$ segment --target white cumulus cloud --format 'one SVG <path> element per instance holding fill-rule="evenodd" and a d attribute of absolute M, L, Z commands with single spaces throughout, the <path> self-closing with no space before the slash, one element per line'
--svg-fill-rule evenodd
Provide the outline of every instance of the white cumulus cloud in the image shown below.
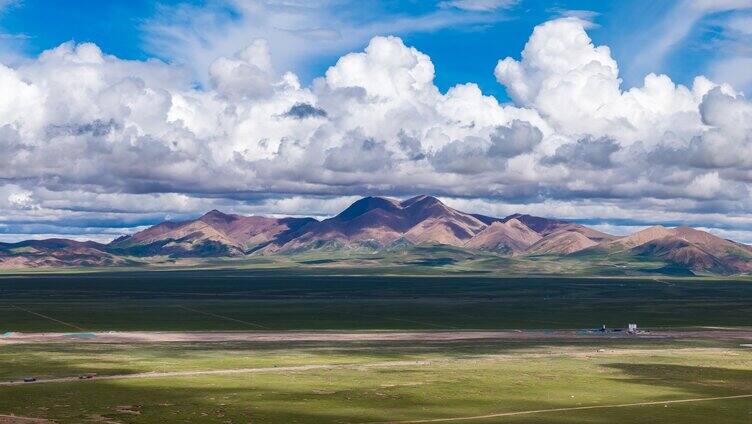
<path fill-rule="evenodd" d="M 494 72 L 514 101 L 504 105 L 471 82 L 440 91 L 434 83 L 436 70 L 429 56 L 394 36 L 373 37 L 363 50 L 346 54 L 310 85 L 303 85 L 295 74 L 275 65 L 275 44 L 258 37 L 248 38 L 245 47 L 207 63 L 208 84 L 199 88 L 186 68 L 156 60 L 128 61 L 104 53 L 95 44 L 67 42 L 17 66 L 0 65 L 0 191 L 0 221 L 5 231 L 64 233 L 61 228 L 72 225 L 88 235 L 99 228 L 138 226 L 168 217 L 185 218 L 214 207 L 244 213 L 284 213 L 327 214 L 359 195 L 379 194 L 403 196 L 424 192 L 442 195 L 474 212 L 470 198 L 505 206 L 492 209 L 499 213 L 515 209 L 581 219 L 588 213 L 610 219 L 648 221 L 652 219 L 683 220 L 700 224 L 712 219 L 728 231 L 749 228 L 752 136 L 752 104 L 733 88 L 698 75 L 691 87 L 675 84 L 668 75 L 647 74 L 641 86 L 622 91 L 619 67 L 607 46 L 596 46 L 587 34 L 587 23 L 569 16 L 536 26 L 519 59 L 503 58 Z"/>

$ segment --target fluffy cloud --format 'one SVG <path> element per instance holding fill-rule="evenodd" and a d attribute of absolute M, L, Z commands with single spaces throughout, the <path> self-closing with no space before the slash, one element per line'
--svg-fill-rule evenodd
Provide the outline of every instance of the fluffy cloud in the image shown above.
<path fill-rule="evenodd" d="M 467 137 L 463 140 L 455 140 L 443 146 L 431 159 L 435 169 L 439 171 L 463 174 L 474 174 L 497 171 L 501 171 L 506 167 L 508 159 L 531 152 L 540 142 L 542 138 L 541 131 L 527 122 L 515 120 L 508 126 L 498 126 L 485 138 L 474 136 Z"/>
<path fill-rule="evenodd" d="M 603 168 L 608 168 L 614 166 L 612 159 L 612 155 L 621 149 L 614 140 L 606 138 L 595 139 L 588 137 L 579 140 L 575 143 L 566 144 L 559 147 L 556 151 L 554 155 L 543 160 L 553 164 L 563 164 L 573 166 Z"/>
<path fill-rule="evenodd" d="M 702 129 L 699 117 L 698 105 L 704 95 L 715 85 L 704 77 L 698 77 L 692 88 L 674 84 L 668 76 L 651 74 L 645 77 L 643 85 L 623 92 L 620 87 L 619 69 L 607 46 L 595 46 L 585 31 L 584 23 L 576 18 L 564 18 L 543 24 L 535 28 L 522 53 L 522 60 L 507 58 L 499 61 L 494 72 L 498 81 L 506 86 L 510 94 L 518 104 L 535 109 L 551 122 L 559 133 L 577 137 L 586 135 L 613 137 L 623 144 L 630 144 L 636 141 L 655 142 L 667 132 L 675 132 L 684 135 L 696 133 Z"/>
<path fill-rule="evenodd" d="M 740 96 L 733 96 L 725 94 L 718 89 L 713 89 L 705 98 L 700 107 L 702 120 L 709 128 L 700 135 L 693 138 L 687 150 L 688 157 L 691 165 L 702 168 L 716 168 L 721 169 L 730 174 L 735 174 L 750 182 L 749 177 L 738 171 L 752 170 L 752 118 L 752 104 Z"/>
<path fill-rule="evenodd" d="M 610 219 L 648 221 L 649 216 L 706 224 L 700 217 L 723 214 L 726 231 L 752 223 L 735 217 L 749 212 L 752 175 L 752 104 L 731 88 L 698 75 L 691 88 L 676 84 L 666 75 L 648 74 L 641 86 L 622 91 L 618 65 L 606 46 L 594 46 L 581 20 L 563 17 L 535 28 L 519 59 L 500 59 L 495 73 L 514 101 L 504 105 L 472 83 L 457 85 L 442 93 L 434 83 L 435 68 L 429 57 L 396 37 L 374 37 L 363 51 L 346 54 L 309 86 L 302 86 L 295 74 L 274 68 L 274 52 L 265 40 L 254 38 L 240 52 L 214 60 L 209 67 L 209 86 L 199 89 L 184 68 L 158 61 L 128 61 L 104 54 L 96 45 L 66 43 L 14 68 L 0 65 L 0 196 L 0 223 L 8 227 L 51 233 L 47 226 L 73 225 L 85 234 L 121 226 L 137 226 L 167 218 L 181 219 L 214 207 L 244 213 L 275 213 L 326 214 L 360 194 L 408 195 L 425 192 L 456 198 L 489 199 L 547 215 L 585 218 L 575 211 L 590 210 Z"/>
<path fill-rule="evenodd" d="M 384 142 L 378 142 L 372 139 L 363 139 L 356 136 L 348 138 L 341 146 L 334 147 L 328 150 L 324 162 L 324 168 L 338 172 L 363 172 L 370 173 L 380 171 L 391 166 L 391 154 L 386 148 Z"/>
<path fill-rule="evenodd" d="M 272 65 L 268 43 L 262 39 L 256 39 L 242 51 L 237 54 L 233 58 L 221 57 L 212 64 L 209 71 L 212 84 L 220 95 L 232 98 L 241 98 L 245 97 L 252 98 L 271 95 L 273 91 L 273 85 L 275 81 L 275 72 Z"/>

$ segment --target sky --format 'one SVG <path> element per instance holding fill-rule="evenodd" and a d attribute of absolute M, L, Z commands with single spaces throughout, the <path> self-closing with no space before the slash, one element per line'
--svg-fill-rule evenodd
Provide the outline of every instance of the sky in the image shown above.
<path fill-rule="evenodd" d="M 573 220 L 620 235 L 655 224 L 696 226 L 737 241 L 752 242 L 752 0 L 604 1 L 452 0 L 194 0 L 190 1 L 96 0 L 0 0 L 0 242 L 57 236 L 105 241 L 167 219 L 191 219 L 211 209 L 247 214 L 329 217 L 364 195 L 404 196 L 432 193 L 460 210 L 499 216 L 519 212 Z"/>

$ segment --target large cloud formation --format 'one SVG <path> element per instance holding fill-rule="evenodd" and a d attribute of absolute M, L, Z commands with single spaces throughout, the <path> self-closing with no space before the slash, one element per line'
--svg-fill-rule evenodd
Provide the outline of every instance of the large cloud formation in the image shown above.
<path fill-rule="evenodd" d="M 374 37 L 364 51 L 345 55 L 309 86 L 302 86 L 295 74 L 274 69 L 268 42 L 257 38 L 235 55 L 218 59 L 209 67 L 210 85 L 199 89 L 184 68 L 157 61 L 128 61 L 104 54 L 96 45 L 66 43 L 14 68 L 0 65 L 0 232 L 97 234 L 105 238 L 123 228 L 170 217 L 188 216 L 211 206 L 244 212 L 329 214 L 357 195 L 432 193 L 451 199 L 457 205 L 499 214 L 519 210 L 572 218 L 640 222 L 684 222 L 744 233 L 752 228 L 750 190 L 752 179 L 752 104 L 732 88 L 698 75 L 691 87 L 675 84 L 667 75 L 647 75 L 642 86 L 622 91 L 618 67 L 607 46 L 594 46 L 581 21 L 567 17 L 536 26 L 520 57 L 500 60 L 494 73 L 514 101 L 503 105 L 471 83 L 456 86 L 443 93 L 434 85 L 434 67 L 429 57 L 395 37 Z M 298 211 L 279 208 L 282 203 L 299 206 Z"/>

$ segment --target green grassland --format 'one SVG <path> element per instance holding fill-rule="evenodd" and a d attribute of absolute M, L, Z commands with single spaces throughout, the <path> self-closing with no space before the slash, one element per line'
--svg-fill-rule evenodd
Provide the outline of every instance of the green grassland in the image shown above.
<path fill-rule="evenodd" d="M 100 272 L 104 269 L 113 272 L 132 272 L 142 270 L 174 270 L 217 269 L 278 270 L 285 272 L 331 273 L 352 272 L 362 275 L 443 275 L 538 276 L 690 276 L 695 272 L 656 258 L 621 252 L 613 252 L 605 250 L 589 250 L 570 255 L 508 256 L 492 252 L 478 251 L 443 245 L 420 245 L 416 246 L 398 246 L 392 249 L 374 250 L 365 248 L 350 250 L 329 248 L 269 256 L 255 255 L 232 257 L 177 258 L 167 256 L 125 257 L 133 265 L 118 267 L 80 267 L 2 270 L 0 274 L 17 273 L 31 274 L 56 272 L 67 273 L 83 273 Z"/>
<path fill-rule="evenodd" d="M 221 342 L 114 344 L 78 342 L 34 344 L 0 344 L 0 382 L 32 376 L 42 379 L 98 373 L 92 380 L 0 386 L 0 424 L 8 414 L 51 419 L 60 424 L 87 423 L 355 423 L 441 419 L 462 423 L 751 423 L 752 397 L 727 397 L 752 395 L 752 351 L 741 340 L 605 338 L 579 339 L 352 342 Z M 434 274 L 430 265 L 411 274 L 371 275 L 358 268 L 327 268 L 211 269 L 192 271 L 101 272 L 3 275 L 0 279 L 0 332 L 64 332 L 130 330 L 181 330 L 268 331 L 302 329 L 354 330 L 455 329 L 575 329 L 635 322 L 649 329 L 715 327 L 752 328 L 752 283 L 730 278 L 614 277 L 610 278 L 508 277 L 463 272 Z M 197 372 L 222 370 L 219 374 L 144 377 L 140 373 Z M 325 366 L 330 368 L 291 369 L 286 367 Z M 101 379 L 112 375 L 132 378 Z M 524 415 L 498 415 L 524 411 Z M 595 406 L 599 409 L 570 409 Z"/>
<path fill-rule="evenodd" d="M 745 280 L 644 278 L 489 277 L 484 275 L 414 276 L 351 276 L 357 269 L 339 270 L 344 274 L 332 274 L 331 271 L 255 270 L 224 270 L 25 275 L 6 275 L 0 278 L 0 332 L 147 330 L 278 330 L 301 329 L 533 329 L 590 328 L 601 325 L 622 326 L 629 322 L 652 328 L 674 328 L 720 326 L 752 327 L 752 284 Z"/>
<path fill-rule="evenodd" d="M 156 371 L 201 370 L 320 364 L 358 364 L 344 368 L 231 374 L 113 380 L 93 380 L 0 387 L 0 413 L 49 418 L 61 423 L 103 422 L 140 423 L 169 422 L 242 423 L 349 423 L 416 420 L 466 417 L 522 411 L 650 402 L 659 403 L 612 408 L 542 412 L 516 416 L 502 416 L 451 422 L 506 423 L 708 423 L 749 423 L 752 412 L 752 398 L 722 399 L 683 403 L 662 403 L 668 401 L 752 394 L 752 351 L 729 341 L 694 341 L 650 342 L 631 340 L 586 342 L 536 342 L 368 343 L 301 343 L 283 344 L 241 343 L 133 345 L 15 345 L 0 352 L 3 378 L 27 375 L 31 370 L 46 376 L 64 376 L 93 371 L 103 375 Z M 411 359 L 425 362 L 410 364 Z"/>

